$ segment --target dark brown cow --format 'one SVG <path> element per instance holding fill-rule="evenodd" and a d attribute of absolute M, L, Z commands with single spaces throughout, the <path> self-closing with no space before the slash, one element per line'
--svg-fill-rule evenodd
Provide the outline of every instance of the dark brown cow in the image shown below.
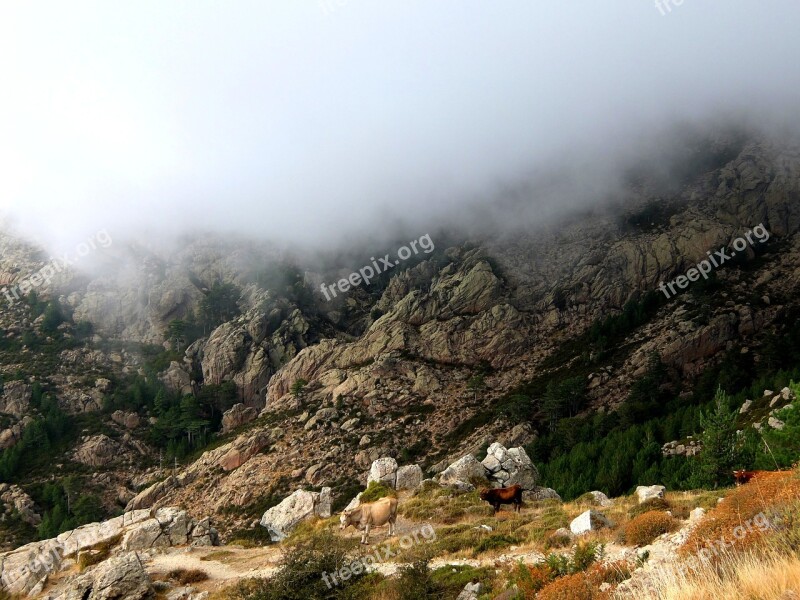
<path fill-rule="evenodd" d="M 734 470 L 733 473 L 735 480 L 737 486 L 748 483 L 752 479 L 764 471 L 754 471 L 738 470 Z"/>
<path fill-rule="evenodd" d="M 518 483 L 507 488 L 483 489 L 480 492 L 480 498 L 494 507 L 495 514 L 499 512 L 501 504 L 514 504 L 514 508 L 515 512 L 519 512 L 522 504 L 522 498 L 523 488 Z"/>

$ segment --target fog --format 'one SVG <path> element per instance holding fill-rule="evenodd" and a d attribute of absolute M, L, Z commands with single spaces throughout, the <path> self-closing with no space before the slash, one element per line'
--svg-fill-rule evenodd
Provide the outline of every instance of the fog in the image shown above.
<path fill-rule="evenodd" d="M 418 235 L 461 221 L 474 205 L 502 212 L 501 192 L 524 184 L 531 218 L 550 218 L 572 207 L 605 200 L 625 165 L 677 123 L 796 119 L 800 85 L 797 0 L 707 2 L 664 0 L 660 10 L 651 0 L 557 2 L 449 0 L 352 0 L 235 2 L 141 1 L 126 3 L 92 2 L 2 3 L 0 18 L 0 209 L 17 229 L 50 246 L 69 249 L 102 228 L 116 239 L 132 237 L 167 240 L 189 231 L 208 230 L 223 236 L 247 236 L 319 249 L 358 239 L 377 239 L 404 224 Z M 569 185 L 538 194 L 537 179 L 556 175 Z"/>

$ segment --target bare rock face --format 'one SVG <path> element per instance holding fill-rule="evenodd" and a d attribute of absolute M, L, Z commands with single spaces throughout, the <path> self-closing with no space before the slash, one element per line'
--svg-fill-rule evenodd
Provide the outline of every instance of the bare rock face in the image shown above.
<path fill-rule="evenodd" d="M 242 403 L 238 403 L 224 413 L 222 420 L 222 433 L 226 434 L 231 432 L 245 424 L 255 420 L 258 416 L 258 412 L 255 408 L 247 407 Z"/>
<path fill-rule="evenodd" d="M 416 464 L 410 465 L 399 467 L 396 473 L 396 478 L 395 489 L 400 490 L 414 490 L 420 486 L 424 477 L 423 472 L 420 466 Z"/>
<path fill-rule="evenodd" d="M 192 393 L 191 376 L 177 361 L 171 361 L 170 365 L 164 372 L 160 374 L 160 379 L 170 391 L 183 395 Z"/>
<path fill-rule="evenodd" d="M 127 412 L 120 410 L 112 412 L 111 419 L 117 424 L 131 430 L 139 427 L 141 420 L 138 414 L 131 412 Z"/>
<path fill-rule="evenodd" d="M 41 523 L 41 516 L 35 510 L 35 506 L 33 501 L 22 489 L 15 485 L 0 483 L 0 509 L 2 513 L 8 514 L 15 511 L 20 517 L 24 521 L 30 525 L 36 527 Z"/>
<path fill-rule="evenodd" d="M 20 419 L 27 415 L 30 410 L 30 402 L 32 394 L 32 386 L 20 381 L 15 380 L 3 384 L 3 391 L 0 397 L 0 413 L 5 413 Z"/>
<path fill-rule="evenodd" d="M 120 445 L 104 434 L 100 434 L 95 436 L 84 438 L 81 444 L 74 452 L 74 459 L 79 462 L 88 466 L 97 467 L 107 466 L 114 462 L 118 455 L 120 450 Z"/>
<path fill-rule="evenodd" d="M 26 594 L 41 589 L 47 577 L 61 570 L 64 557 L 89 550 L 101 543 L 112 545 L 112 552 L 177 545 L 214 545 L 218 543 L 218 535 L 207 519 L 195 522 L 184 511 L 177 508 L 169 507 L 155 511 L 145 510 L 134 511 L 106 521 L 84 525 L 74 530 L 62 533 L 57 538 L 32 543 L 12 551 L 0 554 L 0 581 L 9 593 Z M 113 595 L 107 596 L 113 590 L 123 590 L 120 586 L 130 579 L 129 574 L 116 579 L 108 574 L 118 569 L 123 574 L 129 570 L 128 558 L 118 564 L 112 559 L 91 570 L 90 574 L 70 582 L 66 589 L 73 590 L 79 580 L 85 593 L 80 598 L 131 598 L 140 596 Z M 138 586 L 132 586 L 130 594 L 136 593 Z"/>

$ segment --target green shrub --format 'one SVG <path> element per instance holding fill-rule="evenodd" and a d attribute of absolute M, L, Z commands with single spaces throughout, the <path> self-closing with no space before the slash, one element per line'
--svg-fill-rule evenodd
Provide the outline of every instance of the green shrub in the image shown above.
<path fill-rule="evenodd" d="M 396 492 L 392 488 L 381 482 L 371 481 L 361 496 L 361 502 L 366 503 L 374 502 L 384 497 L 396 497 Z"/>
<path fill-rule="evenodd" d="M 642 514 L 653 511 L 664 511 L 671 510 L 672 508 L 669 502 L 663 498 L 651 498 L 640 504 L 635 505 L 628 511 L 628 515 L 630 518 L 634 518 Z"/>

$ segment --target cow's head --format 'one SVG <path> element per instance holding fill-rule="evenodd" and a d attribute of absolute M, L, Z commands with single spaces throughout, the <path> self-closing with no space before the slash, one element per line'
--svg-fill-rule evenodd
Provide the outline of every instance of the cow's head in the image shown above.
<path fill-rule="evenodd" d="M 354 510 L 353 509 L 349 510 L 346 510 L 341 513 L 340 518 L 340 529 L 342 530 L 349 526 L 354 524 L 353 518 Z"/>
<path fill-rule="evenodd" d="M 479 495 L 482 500 L 487 501 L 489 497 L 489 491 L 491 491 L 487 488 L 483 488 L 479 491 Z"/>

